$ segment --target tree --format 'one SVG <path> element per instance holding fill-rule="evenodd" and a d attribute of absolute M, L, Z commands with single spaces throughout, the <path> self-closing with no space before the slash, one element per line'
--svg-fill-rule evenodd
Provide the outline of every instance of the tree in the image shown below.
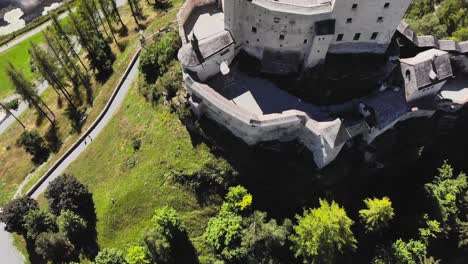
<path fill-rule="evenodd" d="M 147 264 L 151 263 L 147 252 L 145 248 L 141 246 L 134 246 L 129 249 L 127 254 L 125 258 L 128 264 Z"/>
<path fill-rule="evenodd" d="M 25 217 L 30 211 L 39 209 L 38 203 L 35 200 L 28 197 L 19 197 L 21 198 L 16 198 L 12 200 L 4 206 L 2 211 L 0 213 L 0 222 L 3 222 L 5 225 L 5 229 L 7 232 L 20 234 L 21 235 L 26 235 L 27 231 L 25 227 Z"/>
<path fill-rule="evenodd" d="M 30 240 L 35 240 L 39 234 L 46 232 L 57 232 L 58 228 L 53 215 L 46 211 L 42 210 L 32 210 L 28 212 L 24 218 L 24 227 L 27 232 L 27 238 L 32 239 Z"/>
<path fill-rule="evenodd" d="M 9 65 L 6 70 L 7 74 L 15 88 L 15 91 L 19 94 L 22 99 L 35 107 L 37 111 L 48 119 L 53 126 L 54 124 L 54 120 L 55 116 L 51 109 L 47 105 L 40 97 L 35 90 L 32 83 L 25 77 L 23 73 L 17 70 L 13 65 L 14 64 L 9 63 Z M 42 109 L 41 104 L 52 114 L 52 119 L 48 116 L 46 112 Z"/>
<path fill-rule="evenodd" d="M 464 173 L 460 173 L 457 177 L 454 176 L 453 169 L 450 164 L 445 161 L 441 168 L 439 168 L 439 175 L 435 176 L 434 180 L 430 183 L 425 184 L 425 189 L 431 198 L 435 208 L 435 213 L 434 217 L 441 223 L 443 232 L 448 235 L 451 231 L 456 231 L 461 218 L 458 201 L 462 201 L 463 197 L 468 189 L 468 184 L 466 175 Z"/>
<path fill-rule="evenodd" d="M 38 69 L 40 73 L 49 83 L 56 91 L 60 91 L 67 100 L 72 108 L 76 108 L 72 100 L 71 96 L 68 92 L 65 86 L 64 80 L 64 76 L 62 72 L 58 67 L 57 64 L 47 52 L 40 48 L 38 46 L 31 42 L 31 46 L 30 53 L 32 57 L 32 61 L 34 66 Z"/>
<path fill-rule="evenodd" d="M 408 23 L 415 32 L 419 35 L 432 35 L 439 39 L 447 37 L 447 29 L 445 25 L 441 23 L 438 17 L 435 13 L 430 13 L 425 15 L 421 18 L 417 19 L 407 19 Z"/>
<path fill-rule="evenodd" d="M 106 0 L 96 0 L 99 2 L 99 6 L 102 13 L 110 30 L 110 32 L 116 44 L 118 45 L 118 42 L 114 34 L 114 29 L 111 20 L 111 14 L 108 7 L 108 1 Z"/>
<path fill-rule="evenodd" d="M 114 20 L 118 19 L 122 26 L 123 31 L 125 32 L 127 31 L 127 27 L 126 26 L 123 22 L 122 20 L 119 12 L 115 1 L 111 0 L 105 0 L 109 2 L 111 7 L 112 7 L 112 14 L 114 18 Z"/>
<path fill-rule="evenodd" d="M 51 15 L 52 19 L 52 23 L 57 33 L 60 38 L 65 40 L 67 44 L 67 49 L 70 50 L 74 57 L 78 60 L 85 70 L 87 70 L 87 68 L 75 50 L 73 45 L 67 33 L 59 21 L 58 16 L 56 12 L 52 12 Z"/>
<path fill-rule="evenodd" d="M 85 232 L 86 230 L 86 221 L 82 218 L 71 211 L 67 210 L 63 210 L 57 219 L 57 223 L 60 231 L 72 242 L 76 243 Z"/>
<path fill-rule="evenodd" d="M 292 230 L 292 222 L 287 219 L 283 225 L 278 225 L 274 218 L 268 221 L 266 212 L 254 211 L 251 216 L 244 218 L 243 225 L 243 229 L 241 233 L 242 238 L 241 247 L 246 249 L 247 253 L 245 263 L 263 263 L 274 264 L 287 263 L 290 261 L 282 259 L 287 253 L 285 247 L 288 241 L 288 237 Z"/>
<path fill-rule="evenodd" d="M 59 233 L 42 233 L 37 237 L 36 244 L 36 253 L 42 256 L 45 260 L 49 260 L 53 263 L 63 263 L 71 260 L 75 257 L 74 254 L 74 248 L 72 244 L 66 238 L 63 234 Z"/>
<path fill-rule="evenodd" d="M 135 4 L 134 0 L 129 0 L 128 2 L 132 15 L 137 26 L 139 28 L 141 27 L 138 21 L 138 18 L 137 18 L 139 15 L 138 11 L 138 7 Z"/>
<path fill-rule="evenodd" d="M 215 251 L 218 254 L 224 259 L 228 261 L 234 261 L 242 259 L 246 254 L 245 249 L 240 247 L 242 226 L 242 217 L 231 211 L 222 211 L 219 215 L 209 220 L 208 225 L 205 231 L 204 236 L 205 240 Z"/>
<path fill-rule="evenodd" d="M 365 227 L 366 232 L 379 232 L 384 228 L 388 226 L 389 221 L 391 221 L 395 214 L 390 199 L 387 197 L 380 199 L 375 198 L 373 199 L 368 198 L 364 200 L 364 202 L 368 209 L 363 209 L 359 211 L 360 218 Z"/>
<path fill-rule="evenodd" d="M 185 228 L 175 210 L 176 209 L 166 206 L 156 210 L 152 220 L 152 229 L 147 232 L 144 238 L 144 242 L 154 262 L 159 263 L 173 264 L 182 263 L 197 263 L 197 257 L 194 249 L 189 239 Z"/>
<path fill-rule="evenodd" d="M 29 131 L 25 130 L 20 136 L 18 140 L 17 139 L 17 144 L 23 146 L 26 152 L 32 155 L 32 161 L 36 164 L 40 164 L 46 161 L 50 154 L 50 150 L 48 149 L 44 140 L 37 131 Z"/>
<path fill-rule="evenodd" d="M 119 250 L 117 249 L 112 248 L 108 249 L 104 249 L 99 252 L 95 259 L 94 263 L 97 264 L 127 264 L 124 254 Z"/>
<path fill-rule="evenodd" d="M 329 203 L 324 200 L 320 200 L 320 208 L 305 210 L 302 216 L 296 215 L 298 224 L 294 226 L 294 234 L 290 237 L 296 257 L 302 257 L 305 263 L 313 263 L 317 261 L 325 263 L 335 263 L 337 258 L 342 254 L 349 250 L 354 251 L 357 247 L 357 242 L 350 228 L 354 222 L 347 216 L 345 210 L 335 202 Z"/>
<path fill-rule="evenodd" d="M 70 211 L 82 217 L 87 223 L 89 227 L 93 228 L 96 221 L 95 211 L 92 196 L 87 187 L 77 180 L 74 176 L 67 174 L 63 174 L 51 182 L 47 188 L 45 193 L 45 197 L 48 201 L 49 209 L 54 215 L 59 216 L 62 211 Z"/>
<path fill-rule="evenodd" d="M 5 112 L 13 117 L 23 128 L 24 129 L 26 129 L 26 126 L 19 120 L 17 116 L 13 114 L 11 110 L 10 110 L 11 108 L 1 102 L 0 103 L 0 108 L 4 109 Z M 18 102 L 18 100 L 12 100 L 14 101 Z"/>
<path fill-rule="evenodd" d="M 229 190 L 225 198 L 225 202 L 222 207 L 222 210 L 226 210 L 238 213 L 242 212 L 250 208 L 253 199 L 251 194 L 242 186 L 239 185 L 234 187 L 229 188 Z"/>
<path fill-rule="evenodd" d="M 427 253 L 426 245 L 422 242 L 417 240 L 409 240 L 409 242 L 406 242 L 399 238 L 392 246 L 393 253 L 395 257 L 394 264 L 418 264 L 419 259 L 425 257 Z"/>

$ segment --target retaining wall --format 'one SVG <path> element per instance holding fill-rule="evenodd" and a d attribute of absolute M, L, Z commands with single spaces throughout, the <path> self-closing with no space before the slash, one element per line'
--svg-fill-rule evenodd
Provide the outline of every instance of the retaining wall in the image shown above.
<path fill-rule="evenodd" d="M 326 138 L 334 138 L 325 134 L 327 129 L 331 126 L 342 125 L 340 120 L 336 119 L 330 122 L 318 122 L 310 118 L 306 113 L 296 110 L 289 110 L 278 114 L 258 115 L 253 114 L 237 106 L 218 93 L 207 85 L 194 81 L 188 74 L 184 74 L 185 87 L 191 96 L 190 102 L 195 113 L 200 116 L 205 115 L 216 122 L 225 127 L 232 133 L 246 142 L 247 144 L 252 145 L 265 141 L 289 141 L 297 139 L 305 145 L 314 155 L 314 160 L 320 169 L 334 160 L 341 150 L 345 142 L 342 142 L 337 145 Z"/>

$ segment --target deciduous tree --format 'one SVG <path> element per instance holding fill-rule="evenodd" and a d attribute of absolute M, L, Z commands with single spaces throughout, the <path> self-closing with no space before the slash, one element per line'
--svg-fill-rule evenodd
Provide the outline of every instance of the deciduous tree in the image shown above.
<path fill-rule="evenodd" d="M 27 231 L 25 227 L 25 216 L 31 211 L 40 209 L 39 208 L 38 204 L 35 200 L 28 197 L 21 197 L 12 200 L 4 206 L 0 214 L 0 222 L 3 222 L 5 225 L 5 230 L 8 232 L 20 234 L 25 235 Z"/>
<path fill-rule="evenodd" d="M 368 198 L 364 200 L 365 205 L 366 203 L 367 208 L 359 211 L 360 218 L 365 227 L 366 232 L 379 232 L 384 228 L 388 226 L 389 221 L 391 221 L 395 214 L 390 199 L 387 197 L 380 199 L 374 198 L 372 199 Z"/>
<path fill-rule="evenodd" d="M 298 215 L 296 217 L 298 223 L 294 227 L 294 233 L 290 238 L 292 242 L 296 257 L 302 257 L 305 263 L 315 263 L 319 261 L 323 263 L 335 263 L 340 256 L 348 251 L 354 251 L 357 247 L 357 242 L 350 228 L 354 222 L 348 217 L 344 209 L 334 202 L 329 203 L 324 200 L 320 200 L 320 208 L 305 210 L 302 216 Z"/>

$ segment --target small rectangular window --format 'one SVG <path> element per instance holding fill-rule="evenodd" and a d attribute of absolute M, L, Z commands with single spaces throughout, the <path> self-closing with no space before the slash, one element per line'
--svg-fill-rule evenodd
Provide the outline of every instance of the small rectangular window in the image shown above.
<path fill-rule="evenodd" d="M 347 18 L 346 23 L 352 23 L 352 18 Z"/>
<path fill-rule="evenodd" d="M 280 35 L 279 38 L 280 40 L 284 40 L 285 39 L 285 35 Z"/>
<path fill-rule="evenodd" d="M 304 42 L 302 43 L 307 44 L 308 40 L 309 39 L 304 39 Z"/>
<path fill-rule="evenodd" d="M 381 22 L 379 23 L 383 22 L 383 17 L 378 17 L 377 22 Z"/>
<path fill-rule="evenodd" d="M 355 37 L 352 39 L 356 41 L 360 39 L 360 37 L 361 33 L 357 33 L 353 36 Z"/>
<path fill-rule="evenodd" d="M 388 3 L 387 1 L 384 5 L 384 8 L 388 8 L 390 5 L 389 1 Z"/>
<path fill-rule="evenodd" d="M 370 39 L 373 40 L 375 40 L 377 38 L 378 34 L 378 32 L 373 32 Z"/>
<path fill-rule="evenodd" d="M 256 27 L 252 27 L 252 31 L 253 33 L 257 33 L 257 28 Z"/>
<path fill-rule="evenodd" d="M 344 34 L 338 34 L 336 41 L 342 41 Z"/>
<path fill-rule="evenodd" d="M 357 9 L 358 5 L 359 4 L 353 4 L 352 7 L 352 9 Z"/>

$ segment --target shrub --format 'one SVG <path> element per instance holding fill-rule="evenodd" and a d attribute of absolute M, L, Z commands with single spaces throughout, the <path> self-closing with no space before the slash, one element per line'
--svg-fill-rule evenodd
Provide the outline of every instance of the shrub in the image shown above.
<path fill-rule="evenodd" d="M 39 208 L 38 204 L 35 200 L 28 197 L 17 198 L 12 200 L 4 206 L 2 211 L 0 214 L 0 222 L 3 222 L 5 225 L 5 230 L 8 232 L 12 232 L 20 234 L 26 234 L 27 230 L 25 227 L 25 216 L 31 211 L 38 210 Z"/>
<path fill-rule="evenodd" d="M 366 232 L 377 232 L 388 226 L 389 221 L 392 220 L 395 214 L 390 199 L 387 197 L 380 199 L 375 198 L 373 199 L 366 198 L 364 201 L 366 205 L 368 207 L 359 211 L 359 213 L 361 220 L 364 224 Z"/>
<path fill-rule="evenodd" d="M 83 235 L 86 229 L 86 222 L 81 217 L 70 211 L 66 210 L 63 210 L 57 219 L 57 223 L 60 231 L 71 241 L 76 241 L 81 237 L 79 236 Z"/>
<path fill-rule="evenodd" d="M 47 211 L 39 210 L 31 210 L 24 218 L 24 227 L 27 232 L 27 237 L 30 239 L 35 240 L 40 233 L 47 232 L 57 232 L 57 225 L 55 221 L 55 217 Z"/>
<path fill-rule="evenodd" d="M 193 173 L 189 174 L 174 174 L 174 180 L 181 184 L 182 184 L 191 188 L 198 193 L 202 193 L 206 190 L 217 191 L 225 191 L 235 180 L 237 176 L 237 172 L 233 169 L 227 161 L 221 158 L 217 159 L 211 159 L 203 165 L 202 169 Z"/>
<path fill-rule="evenodd" d="M 96 218 L 93 199 L 92 196 L 87 187 L 77 180 L 73 175 L 63 174 L 52 181 L 46 190 L 45 197 L 48 201 L 49 209 L 54 215 L 59 216 L 61 212 L 67 210 L 73 212 L 83 218 L 87 222 L 88 226 L 92 228 L 96 222 Z"/>
<path fill-rule="evenodd" d="M 158 40 L 143 50 L 140 56 L 140 60 L 139 69 L 143 75 L 147 83 L 154 83 L 160 75 L 164 74 L 167 70 L 168 66 L 172 60 L 176 59 L 177 52 L 181 45 L 181 41 L 179 36 L 178 36 L 177 32 L 170 32 L 165 34 Z"/>
<path fill-rule="evenodd" d="M 151 263 L 147 252 L 145 248 L 141 246 L 134 246 L 129 249 L 129 250 L 125 258 L 128 264 L 147 264 Z"/>
<path fill-rule="evenodd" d="M 6 103 L 5 106 L 10 110 L 17 110 L 19 106 L 19 100 L 17 99 L 13 99 L 15 100 L 12 100 Z"/>
<path fill-rule="evenodd" d="M 32 161 L 36 164 L 40 164 L 46 161 L 50 154 L 50 150 L 46 146 L 45 140 L 41 137 L 37 131 L 24 131 L 21 135 L 19 139 L 17 140 L 17 144 L 24 147 L 25 151 L 33 156 Z"/>
<path fill-rule="evenodd" d="M 73 245 L 68 240 L 63 234 L 59 233 L 43 233 L 38 236 L 35 244 L 36 246 L 35 250 L 37 254 L 41 255 L 45 260 L 49 260 L 53 263 L 63 263 L 73 259 L 74 249 Z"/>
<path fill-rule="evenodd" d="M 127 264 L 123 253 L 117 249 L 116 249 L 110 248 L 112 249 L 104 249 L 98 253 L 98 254 L 95 259 L 95 264 Z"/>
<path fill-rule="evenodd" d="M 132 146 L 135 151 L 139 150 L 141 147 L 141 139 L 134 139 L 132 143 Z"/>
<path fill-rule="evenodd" d="M 158 95 L 163 95 L 168 102 L 171 99 L 176 96 L 177 92 L 182 88 L 182 73 L 180 64 L 176 61 L 172 61 L 167 70 L 162 76 L 160 76 L 156 82 L 155 88 Z"/>

